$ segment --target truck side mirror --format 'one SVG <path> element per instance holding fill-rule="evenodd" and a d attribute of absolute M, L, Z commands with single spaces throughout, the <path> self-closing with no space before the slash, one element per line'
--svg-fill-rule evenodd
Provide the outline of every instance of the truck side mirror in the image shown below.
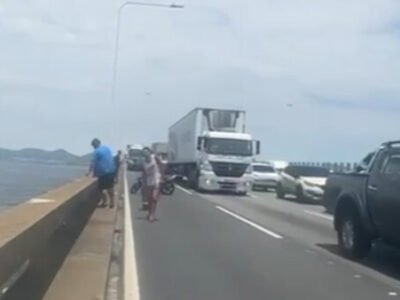
<path fill-rule="evenodd" d="M 197 142 L 197 150 L 199 150 L 199 152 L 202 148 L 203 138 L 202 137 L 198 137 Z"/>
<path fill-rule="evenodd" d="M 257 155 L 260 154 L 260 149 L 261 151 L 260 146 L 261 148 L 260 144 L 260 141 L 256 141 L 256 153 Z"/>

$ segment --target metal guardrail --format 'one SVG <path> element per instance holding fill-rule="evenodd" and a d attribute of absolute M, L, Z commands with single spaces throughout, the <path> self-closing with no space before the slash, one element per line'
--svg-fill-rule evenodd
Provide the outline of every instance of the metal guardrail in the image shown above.
<path fill-rule="evenodd" d="M 310 166 L 323 167 L 331 171 L 336 172 L 347 172 L 351 171 L 355 169 L 358 163 L 332 162 L 290 162 L 290 165 L 301 166 Z"/>

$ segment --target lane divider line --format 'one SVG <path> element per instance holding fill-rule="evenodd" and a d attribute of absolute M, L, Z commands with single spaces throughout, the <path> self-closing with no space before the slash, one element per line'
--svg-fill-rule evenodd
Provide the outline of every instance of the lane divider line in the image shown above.
<path fill-rule="evenodd" d="M 177 188 L 182 191 L 190 195 L 193 195 L 193 191 L 192 193 L 191 191 L 184 188 L 179 185 L 176 185 Z"/>
<path fill-rule="evenodd" d="M 247 219 L 220 206 L 216 206 L 217 209 L 229 215 L 258 230 L 274 238 L 278 239 L 282 239 L 284 237 L 280 235 L 257 224 Z"/>
<path fill-rule="evenodd" d="M 133 228 L 128 184 L 126 169 L 125 168 L 124 177 L 124 259 L 123 274 L 124 300 L 139 300 L 140 298 L 138 279 L 137 266 L 135 248 L 133 233 Z"/>
<path fill-rule="evenodd" d="M 312 215 L 326 220 L 333 221 L 333 216 L 323 214 L 323 213 L 316 212 L 308 210 L 304 210 L 304 212 L 310 215 Z"/>

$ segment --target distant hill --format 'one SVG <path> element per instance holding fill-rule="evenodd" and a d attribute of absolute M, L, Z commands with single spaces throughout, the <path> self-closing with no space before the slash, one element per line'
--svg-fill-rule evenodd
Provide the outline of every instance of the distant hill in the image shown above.
<path fill-rule="evenodd" d="M 48 151 L 39 149 L 31 148 L 27 148 L 19 150 L 12 150 L 0 148 L 0 160 L 13 161 L 28 162 L 32 162 L 52 164 L 57 164 L 80 165 L 87 165 L 90 163 L 91 153 L 83 156 L 78 156 L 70 153 L 62 149 L 52 151 Z"/>

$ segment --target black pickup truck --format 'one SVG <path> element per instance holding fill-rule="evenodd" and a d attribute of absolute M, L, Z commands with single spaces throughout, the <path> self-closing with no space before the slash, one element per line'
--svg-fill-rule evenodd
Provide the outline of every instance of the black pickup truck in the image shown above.
<path fill-rule="evenodd" d="M 374 240 L 380 239 L 393 245 L 400 246 L 400 141 L 386 142 L 377 150 L 369 154 L 362 162 L 353 173 L 343 174 L 333 174 L 328 178 L 323 199 L 323 203 L 327 210 L 334 213 L 334 227 L 337 233 L 339 247 L 344 256 L 353 259 L 361 259 L 367 255 Z"/>

